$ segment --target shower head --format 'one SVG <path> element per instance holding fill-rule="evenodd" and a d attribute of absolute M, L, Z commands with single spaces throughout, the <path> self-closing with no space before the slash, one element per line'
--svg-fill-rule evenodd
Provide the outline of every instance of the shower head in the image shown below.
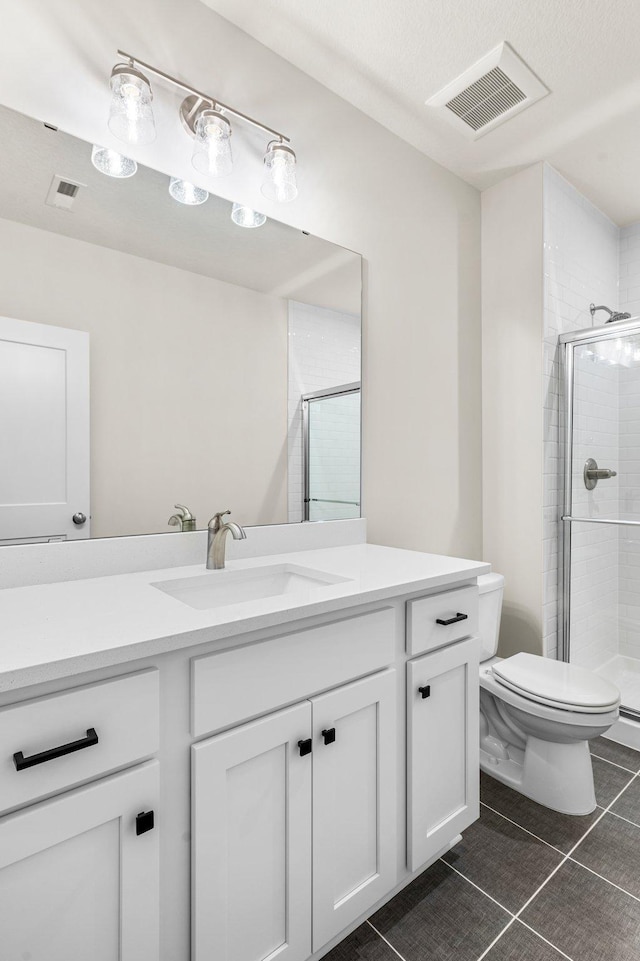
<path fill-rule="evenodd" d="M 631 318 L 631 314 L 627 312 L 614 311 L 604 305 L 597 306 L 592 303 L 590 306 L 590 312 L 592 317 L 594 317 L 595 312 L 599 310 L 604 310 L 609 314 L 609 318 L 604 322 L 608 324 L 609 323 L 629 319 Z"/>

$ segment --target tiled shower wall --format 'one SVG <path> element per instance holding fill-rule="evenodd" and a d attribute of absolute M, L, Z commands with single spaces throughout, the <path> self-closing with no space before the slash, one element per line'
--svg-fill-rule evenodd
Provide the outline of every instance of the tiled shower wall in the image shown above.
<path fill-rule="evenodd" d="M 544 583 L 544 654 L 557 657 L 559 522 L 561 511 L 561 468 L 563 453 L 559 426 L 560 388 L 557 335 L 592 326 L 589 303 L 606 304 L 615 307 L 618 303 L 618 265 L 619 229 L 550 166 L 544 165 L 544 381 L 543 385 L 544 449 L 543 505 L 544 515 L 543 571 Z M 576 628 L 573 655 L 579 647 L 586 661 L 606 655 L 606 648 L 617 643 L 617 618 L 611 618 L 612 608 L 617 607 L 618 577 L 618 529 L 603 525 L 590 525 L 574 532 L 574 577 L 573 612 Z M 580 468 L 582 455 L 606 460 L 617 446 L 616 389 L 613 377 L 592 365 L 585 364 L 580 387 L 582 408 L 577 420 L 576 468 Z M 588 509 L 587 493 L 579 478 L 574 478 L 577 507 Z M 617 488 L 600 486 L 598 496 L 617 497 Z"/>
<path fill-rule="evenodd" d="M 289 301 L 289 355 L 288 364 L 289 376 L 288 399 L 288 518 L 290 522 L 300 522 L 303 518 L 303 441 L 301 396 L 306 393 L 359 381 L 361 377 L 361 325 L 359 316 L 297 302 Z M 350 486 L 359 490 L 359 477 L 360 463 L 359 454 L 348 463 L 353 475 Z M 336 423 L 335 449 L 340 447 L 346 439 Z M 347 458 L 343 457 L 342 461 L 347 464 Z"/>

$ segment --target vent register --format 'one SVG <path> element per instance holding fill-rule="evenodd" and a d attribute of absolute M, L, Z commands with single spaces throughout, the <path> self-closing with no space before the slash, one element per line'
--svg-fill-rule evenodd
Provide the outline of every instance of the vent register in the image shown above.
<path fill-rule="evenodd" d="M 446 118 L 472 139 L 476 139 L 545 96 L 550 92 L 506 42 L 498 46 L 428 101 L 427 105 L 441 111 Z"/>
<path fill-rule="evenodd" d="M 86 185 L 62 177 L 58 175 L 53 176 L 45 201 L 48 205 L 71 212 L 73 204 L 77 197 L 81 187 Z"/>

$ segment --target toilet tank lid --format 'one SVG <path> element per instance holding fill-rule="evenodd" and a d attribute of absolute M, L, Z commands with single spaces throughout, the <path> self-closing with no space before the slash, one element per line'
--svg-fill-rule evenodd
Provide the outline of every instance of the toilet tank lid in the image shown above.
<path fill-rule="evenodd" d="M 504 586 L 504 576 L 498 573 L 489 573 L 491 574 L 481 575 L 477 577 L 479 593 L 482 594 L 502 589 Z"/>

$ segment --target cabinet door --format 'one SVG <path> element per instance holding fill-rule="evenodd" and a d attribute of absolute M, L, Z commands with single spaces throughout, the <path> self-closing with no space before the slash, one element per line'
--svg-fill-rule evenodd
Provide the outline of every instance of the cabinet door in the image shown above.
<path fill-rule="evenodd" d="M 297 744 L 311 738 L 311 704 L 306 702 L 192 746 L 193 865 L 193 940 L 195 961 L 257 961 L 277 957 L 283 961 L 302 961 L 310 955 L 311 853 L 311 753 L 302 754 L 312 744 Z"/>
<path fill-rule="evenodd" d="M 396 844 L 396 671 L 389 670 L 343 687 L 313 699 L 314 762 L 313 769 L 313 946 L 314 952 L 362 914 L 394 886 L 396 879 L 397 851 Z"/>
<path fill-rule="evenodd" d="M 38 961 L 157 961 L 159 950 L 159 866 L 157 829 L 136 835 L 136 816 L 157 807 L 158 791 L 158 762 L 151 762 L 0 819 L 0 957 Z"/>
<path fill-rule="evenodd" d="M 478 638 L 471 638 L 435 653 L 407 662 L 408 755 L 407 760 L 408 846 L 408 864 L 411 871 L 415 870 L 434 856 L 479 816 L 479 690 Z"/>

